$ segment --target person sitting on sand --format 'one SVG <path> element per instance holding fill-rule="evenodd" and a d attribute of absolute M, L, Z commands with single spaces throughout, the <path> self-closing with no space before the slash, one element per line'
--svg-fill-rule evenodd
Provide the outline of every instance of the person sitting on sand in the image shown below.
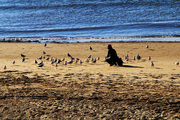
<path fill-rule="evenodd" d="M 111 66 L 115 64 L 116 65 L 118 64 L 116 62 L 118 61 L 118 57 L 116 52 L 115 49 L 114 50 L 110 44 L 107 46 L 108 52 L 108 53 L 106 57 L 105 56 L 106 59 L 104 60 L 110 64 L 110 66 Z"/>

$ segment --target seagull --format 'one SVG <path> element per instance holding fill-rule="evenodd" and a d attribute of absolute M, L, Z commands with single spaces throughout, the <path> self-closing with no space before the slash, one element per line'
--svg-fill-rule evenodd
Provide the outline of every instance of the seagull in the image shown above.
<path fill-rule="evenodd" d="M 66 59 L 64 58 L 60 61 L 64 61 Z"/>
<path fill-rule="evenodd" d="M 6 64 L 3 69 L 7 69 Z"/>
<path fill-rule="evenodd" d="M 141 59 L 141 55 L 140 57 L 138 53 L 137 55 L 137 59 L 140 60 Z"/>
<path fill-rule="evenodd" d="M 15 60 L 11 63 L 15 64 Z"/>
<path fill-rule="evenodd" d="M 37 60 L 33 61 L 37 64 L 38 63 Z"/>
<path fill-rule="evenodd" d="M 93 63 L 96 63 L 96 57 L 93 61 Z"/>
<path fill-rule="evenodd" d="M 147 46 L 146 44 L 146 48 L 149 48 L 148 44 Z"/>
<path fill-rule="evenodd" d="M 89 62 L 89 60 L 87 59 L 85 59 L 85 62 Z"/>
<path fill-rule="evenodd" d="M 89 49 L 92 50 L 92 48 L 93 47 L 89 46 Z"/>
<path fill-rule="evenodd" d="M 46 54 L 45 50 L 44 52 L 43 50 L 43 54 Z"/>
<path fill-rule="evenodd" d="M 175 62 L 176 65 L 179 65 L 179 62 Z"/>
<path fill-rule="evenodd" d="M 45 43 L 44 46 L 45 48 L 47 45 L 47 43 Z"/>
<path fill-rule="evenodd" d="M 53 59 L 50 64 L 54 64 L 55 62 Z"/>
<path fill-rule="evenodd" d="M 129 56 L 128 57 L 128 53 L 125 57 L 126 61 L 127 60 Z"/>
<path fill-rule="evenodd" d="M 133 59 L 134 60 L 136 60 L 135 55 Z"/>
<path fill-rule="evenodd" d="M 67 55 L 68 57 L 72 57 L 68 52 Z"/>
<path fill-rule="evenodd" d="M 151 60 L 151 56 L 150 57 L 149 55 L 148 60 Z"/>
<path fill-rule="evenodd" d="M 37 65 L 43 64 L 43 61 L 42 61 Z"/>
<path fill-rule="evenodd" d="M 129 58 L 127 56 L 126 61 L 129 61 Z"/>
<path fill-rule="evenodd" d="M 49 60 L 49 57 L 47 57 L 46 60 Z"/>
<path fill-rule="evenodd" d="M 91 58 L 91 55 L 90 55 L 86 58 Z"/>
<path fill-rule="evenodd" d="M 25 60 L 25 57 L 23 57 L 22 62 L 26 61 Z"/>
<path fill-rule="evenodd" d="M 44 65 L 44 63 L 40 63 L 42 64 L 38 64 L 38 67 L 43 67 Z"/>
<path fill-rule="evenodd" d="M 21 54 L 21 57 L 27 57 L 23 54 Z"/>
<path fill-rule="evenodd" d="M 62 60 L 58 59 L 57 63 L 60 63 L 61 61 Z"/>
<path fill-rule="evenodd" d="M 154 64 L 152 60 L 151 62 L 151 66 L 154 66 Z"/>
<path fill-rule="evenodd" d="M 78 59 L 76 57 L 75 63 L 79 62 L 78 61 Z"/>
<path fill-rule="evenodd" d="M 73 60 L 71 60 L 68 62 L 69 64 L 73 63 Z"/>
<path fill-rule="evenodd" d="M 37 59 L 42 59 L 42 56 L 41 56 Z"/>
<path fill-rule="evenodd" d="M 57 58 L 55 58 L 54 62 L 57 62 Z"/>
<path fill-rule="evenodd" d="M 92 62 L 94 60 L 92 56 L 91 59 Z"/>
<path fill-rule="evenodd" d="M 80 59 L 80 64 L 82 64 L 83 63 Z"/>

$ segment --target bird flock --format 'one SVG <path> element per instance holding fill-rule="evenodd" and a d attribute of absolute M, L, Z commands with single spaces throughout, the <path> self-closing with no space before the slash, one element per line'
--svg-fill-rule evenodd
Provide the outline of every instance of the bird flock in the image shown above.
<path fill-rule="evenodd" d="M 133 60 L 136 60 L 137 58 L 138 61 L 142 58 L 139 54 L 138 52 L 137 56 L 135 56 L 134 55 Z M 128 62 L 130 59 L 129 60 L 129 55 L 127 53 L 125 56 L 125 60 Z M 154 62 L 152 61 L 150 61 L 150 65 L 153 66 L 154 66 Z M 175 62 L 175 65 L 179 65 L 179 62 Z M 149 55 L 148 60 L 151 60 L 151 56 L 150 57 Z M 149 48 L 149 45 L 146 45 L 146 48 Z"/>
<path fill-rule="evenodd" d="M 37 67 L 43 67 L 45 63 L 43 62 L 45 61 L 49 61 L 50 63 L 50 64 L 54 65 L 54 63 L 56 67 L 61 64 L 66 65 L 74 63 L 77 64 L 77 63 L 81 64 L 83 63 L 87 63 L 91 62 L 92 63 L 96 63 L 99 59 L 100 61 L 100 57 L 95 58 L 92 56 L 90 55 L 86 57 L 84 61 L 79 58 L 75 58 L 69 53 L 67 53 L 67 57 L 70 59 L 69 62 L 67 58 L 61 58 L 63 59 L 57 58 L 55 58 L 47 56 L 45 51 L 42 52 L 43 55 L 37 58 L 38 59 L 37 61 L 35 58 L 34 63 L 37 64 Z M 136 59 L 139 61 L 142 57 L 139 54 L 139 52 L 137 55 L 133 57 L 133 60 L 137 60 Z M 22 54 L 20 54 L 21 56 L 21 61 L 24 62 L 26 61 L 26 55 Z M 129 61 L 129 56 L 127 53 L 125 56 L 125 60 L 128 61 Z M 154 66 L 154 62 L 152 60 L 150 63 L 151 66 Z M 4 70 L 7 69 L 7 67 L 5 64 L 3 68 Z M 175 65 L 179 65 L 179 64 L 178 60 L 176 63 L 175 61 Z M 12 64 L 15 64 L 16 62 L 17 61 L 13 60 Z M 93 50 L 91 46 L 89 46 L 89 50 Z M 148 60 L 151 60 L 151 56 L 150 57 L 149 55 Z M 47 43 L 45 43 L 44 46 L 45 48 L 47 45 Z M 146 45 L 146 48 L 149 48 L 149 45 Z M 38 64 L 38 60 L 41 60 L 41 62 L 39 62 Z"/>
<path fill-rule="evenodd" d="M 59 67 L 57 66 L 61 64 L 63 65 L 74 64 L 72 63 L 77 64 L 88 63 L 92 62 L 90 63 L 96 63 L 99 59 L 100 61 L 100 57 L 94 58 L 93 56 L 89 55 L 84 61 L 79 58 L 75 58 L 69 53 L 67 53 L 67 56 L 68 58 L 63 57 L 62 59 L 58 58 L 49 57 L 49 55 L 46 55 L 46 53 L 47 52 L 43 51 L 41 56 L 37 57 L 38 58 L 34 60 L 34 64 L 36 64 L 38 68 L 39 67 L 43 67 L 45 64 L 45 60 L 47 65 L 48 61 L 50 63 L 48 64 L 55 65 L 57 67 Z M 20 55 L 21 57 L 21 62 L 25 62 L 26 60 L 26 55 L 25 55 L 21 53 Z M 3 68 L 4 70 L 7 69 L 7 67 L 5 64 Z M 12 64 L 15 64 L 16 62 L 17 61 L 13 60 Z M 92 47 L 90 46 L 89 45 L 89 49 L 92 50 Z M 45 43 L 44 46 L 45 48 L 47 45 L 47 43 Z M 41 62 L 38 62 L 39 61 Z"/>

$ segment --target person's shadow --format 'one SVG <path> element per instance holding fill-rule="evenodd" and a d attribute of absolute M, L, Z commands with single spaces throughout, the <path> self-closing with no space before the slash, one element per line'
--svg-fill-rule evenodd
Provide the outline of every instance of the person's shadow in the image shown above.
<path fill-rule="evenodd" d="M 145 67 L 135 66 L 127 65 L 123 65 L 118 67 L 123 67 L 136 68 L 143 68 Z"/>

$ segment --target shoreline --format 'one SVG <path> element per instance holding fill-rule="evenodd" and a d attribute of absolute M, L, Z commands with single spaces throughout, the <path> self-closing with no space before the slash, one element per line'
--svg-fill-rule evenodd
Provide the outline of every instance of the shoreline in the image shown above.
<path fill-rule="evenodd" d="M 30 43 L 28 42 L 37 43 L 46 43 L 44 42 L 51 43 L 84 43 L 95 42 L 93 43 L 100 42 L 105 42 L 103 43 L 110 42 L 180 42 L 180 35 L 158 35 L 156 36 L 135 36 L 117 37 L 64 37 L 66 38 L 62 37 L 43 38 L 41 37 L 19 37 L 21 38 L 16 37 L 0 38 L 0 42 L 19 42 Z M 174 38 L 176 40 L 171 40 Z"/>

